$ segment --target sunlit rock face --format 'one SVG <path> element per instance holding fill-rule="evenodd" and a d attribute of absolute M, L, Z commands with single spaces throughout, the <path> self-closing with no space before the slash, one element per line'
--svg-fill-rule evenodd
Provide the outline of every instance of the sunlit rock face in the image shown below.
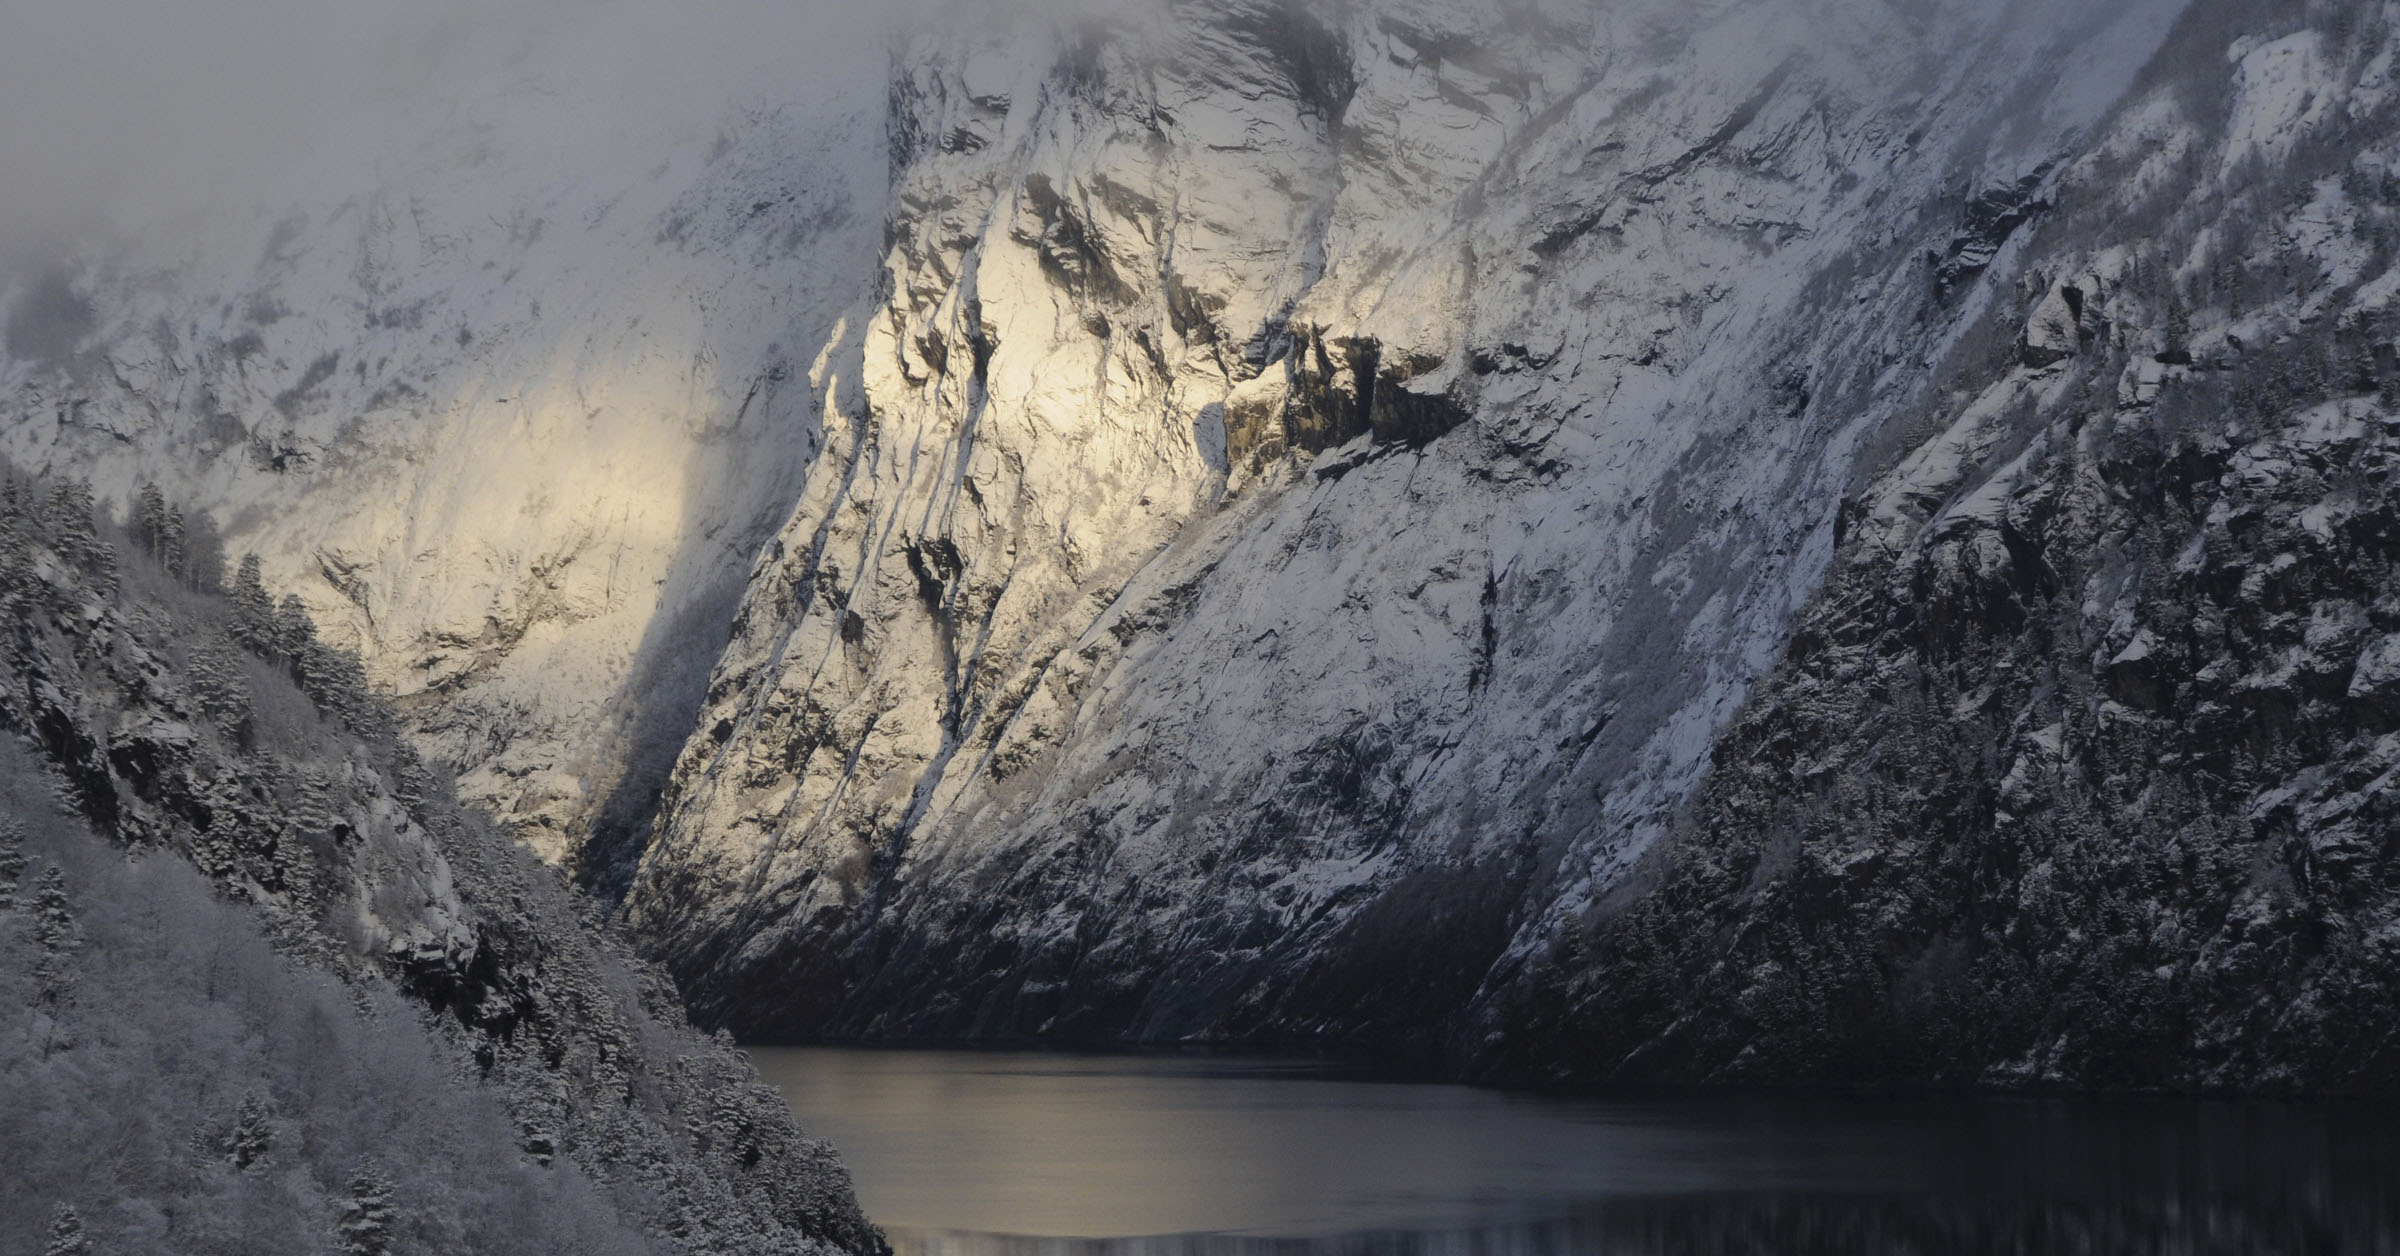
<path fill-rule="evenodd" d="M 2017 307 L 2022 227 L 2178 16 L 2181 4 L 1436 4 L 1180 4 L 1115 20 L 965 24 L 924 33 L 896 61 L 890 95 L 894 179 L 880 299 L 828 351 L 827 377 L 850 377 L 788 524 L 761 557 L 626 909 L 708 1014 L 748 1032 L 1248 1039 L 1429 1034 L 1621 882 L 1705 769 L 1709 748 L 1828 567 L 1841 497 L 1944 395 L 1933 370 L 1989 310 Z"/>
<path fill-rule="evenodd" d="M 127 225 L 134 238 L 94 246 L 80 268 L 15 304 L 0 445 L 19 464 L 95 477 L 102 495 L 124 502 L 145 478 L 220 520 L 232 551 L 257 550 L 273 587 L 300 593 L 329 635 L 359 646 L 376 676 L 400 694 L 427 752 L 461 772 L 461 786 L 552 858 L 564 857 L 596 827 L 638 832 L 688 724 L 753 554 L 788 512 L 817 444 L 824 378 L 811 373 L 847 306 L 871 291 L 885 180 L 881 62 L 714 64 L 677 95 L 651 81 L 621 108 L 585 77 L 619 57 L 655 79 L 656 32 L 622 6 L 592 6 L 569 22 L 439 64 L 431 81 L 364 110 L 367 121 L 235 203 Z"/>

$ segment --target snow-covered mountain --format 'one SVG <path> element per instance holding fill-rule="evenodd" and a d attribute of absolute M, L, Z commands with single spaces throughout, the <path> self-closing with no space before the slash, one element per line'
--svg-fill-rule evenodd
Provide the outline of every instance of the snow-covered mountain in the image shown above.
<path fill-rule="evenodd" d="M 2022 300 L 1990 329 L 2009 354 L 1972 372 L 1915 448 L 1848 498 L 1832 578 L 1797 623 L 1783 660 L 1720 743 L 1700 797 L 1616 904 L 1552 932 L 1479 1015 L 1481 1067 L 1553 1075 L 1809 1079 L 1911 1076 L 1990 1084 L 2263 1090 L 2394 1087 L 2395 834 L 2400 832 L 2400 502 L 2393 497 L 2400 434 L 2400 87 L 2393 78 L 2400 9 L 2325 5 L 2264 20 L 2249 5 L 2199 5 L 2160 68 L 2060 176 L 2056 207 L 2028 243 Z"/>
<path fill-rule="evenodd" d="M 2010 233 L 2158 45 L 2180 6 L 1740 4 L 1647 7 L 1172 5 L 1154 22 L 945 33 L 900 60 L 888 297 L 860 335 L 864 402 L 832 430 L 797 513 L 758 570 L 627 909 L 711 1012 L 749 1030 L 951 1036 L 1233 1037 L 1404 1032 L 1465 1003 L 1496 962 L 1615 884 L 1663 828 L 1831 556 L 1836 506 L 1860 466 L 1939 395 L 1931 367 L 1992 303 L 2016 304 Z"/>
<path fill-rule="evenodd" d="M 1988 1079 L 2268 1084 L 2279 1054 L 2108 1071 L 2120 1048 L 2034 1043 L 2055 996 L 2238 951 L 2263 910 L 2316 981 L 2324 876 L 2262 852 L 2373 824 L 2363 777 L 2373 763 L 2384 595 L 2364 557 L 2332 559 L 2359 587 L 2304 590 L 2236 647 L 2176 616 L 2203 586 L 2164 584 L 2190 545 L 2261 571 L 2381 499 L 2355 483 L 2154 492 L 2196 425 L 2238 415 L 2206 475 L 2358 456 L 2388 411 L 2391 5 L 2190 0 L 1724 0 L 1596 6 L 1564 0 L 1167 0 L 1137 8 L 999 6 L 913 23 L 891 56 L 726 77 L 723 100 L 556 152 L 539 71 L 466 104 L 435 141 L 282 215 L 114 253 L 15 298 L 7 450 L 22 460 L 183 484 L 402 694 L 420 741 L 547 853 L 585 868 L 713 1021 L 758 1034 L 1356 1041 L 1438 1048 L 1457 1066 L 1525 1074 L 1822 1072 L 1860 1025 L 2001 1025 L 1946 1055 L 1906 1029 L 1878 1060 Z M 2135 918 L 2181 922 L 2126 950 L 2036 929 L 2054 833 L 2027 818 L 2038 771 L 2080 764 L 2099 847 L 2178 825 L 2152 788 L 2205 771 L 2186 811 L 2235 816 L 2205 886 L 2162 864 L 2120 888 Z M 2191 766 L 2225 692 L 2285 693 L 2302 725 L 2271 766 Z M 2229 976 L 2205 1015 L 2223 1036 L 2274 1000 Z M 2279 523 L 2176 523 L 2201 501 L 2251 501 Z M 2027 985 L 2002 957 L 2037 946 L 2066 971 Z M 2285 1079 L 2337 1082 L 2368 1067 L 2335 1051 Z M 2055 679 L 2051 652 L 2095 658 L 2083 683 Z"/>

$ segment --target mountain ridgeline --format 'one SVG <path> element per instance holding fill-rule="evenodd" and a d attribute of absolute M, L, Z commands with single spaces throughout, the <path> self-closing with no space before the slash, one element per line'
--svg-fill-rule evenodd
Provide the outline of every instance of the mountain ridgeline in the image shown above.
<path fill-rule="evenodd" d="M 73 785 L 76 813 L 119 843 L 198 843 L 193 863 L 408 997 L 471 1010 L 443 1042 L 733 1066 L 718 1047 L 626 1053 L 509 992 L 537 913 L 591 972 L 641 974 L 580 924 L 605 909 L 674 979 L 695 1020 L 755 1038 L 1313 1046 L 1409 1053 L 1451 1074 L 1555 1083 L 1935 1081 L 2022 1087 L 2389 1091 L 2400 779 L 2400 8 L 2345 0 L 1177 0 L 1067 16 L 1015 5 L 904 31 L 888 61 L 729 80 L 722 118 L 633 130 L 571 176 L 511 92 L 389 165 L 384 184 L 302 189 L 290 216 L 95 254 L 11 307 L 4 451 L 174 529 L 145 480 L 189 505 L 189 532 L 262 557 L 160 664 L 191 691 L 187 742 L 47 714 L 30 686 L 17 725 Z M 441 802 L 409 837 L 457 872 L 438 928 L 335 842 L 283 873 L 203 851 L 210 796 L 153 766 L 274 757 L 213 714 L 211 674 L 243 674 L 357 735 L 372 771 L 322 769 L 356 803 L 449 775 L 602 907 L 488 885 L 535 885 L 467 811 Z M 736 1196 L 816 1241 L 867 1243 L 837 1193 Z M 719 1156 L 682 1095 L 634 1087 L 641 1137 Z M 611 1025 L 673 1024 L 664 985 L 616 980 Z M 274 818 L 307 800 L 264 766 L 250 806 Z M 781 1124 L 759 1156 L 815 1155 Z"/>

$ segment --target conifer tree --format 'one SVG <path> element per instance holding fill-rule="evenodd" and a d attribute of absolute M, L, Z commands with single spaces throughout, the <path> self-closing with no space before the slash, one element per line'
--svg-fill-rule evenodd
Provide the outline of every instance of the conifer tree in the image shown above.
<path fill-rule="evenodd" d="M 102 598 L 114 598 L 119 586 L 119 556 L 115 546 L 95 537 L 83 547 L 82 565 L 90 576 L 92 591 Z"/>
<path fill-rule="evenodd" d="M 294 662 L 296 672 L 300 663 L 316 643 L 315 624 L 298 595 L 287 593 L 276 606 L 274 616 L 275 648 L 280 655 Z"/>
<path fill-rule="evenodd" d="M 402 741 L 394 745 L 394 796 L 412 813 L 423 813 L 438 789 L 438 782 L 431 771 L 409 743 Z"/>
<path fill-rule="evenodd" d="M 161 491 L 155 483 L 144 482 L 137 491 L 133 522 L 136 539 L 146 552 L 156 559 L 164 560 L 165 553 L 164 542 L 168 509 Z"/>
<path fill-rule="evenodd" d="M 182 541 L 184 564 L 181 577 L 187 586 L 204 593 L 222 592 L 225 581 L 223 542 L 212 517 L 205 511 L 196 511 L 185 520 Z"/>
<path fill-rule="evenodd" d="M 325 834 L 331 830 L 336 820 L 336 808 L 329 776 L 323 767 L 311 762 L 299 769 L 295 776 L 289 819 L 296 831 L 312 835 Z"/>
<path fill-rule="evenodd" d="M 372 736 L 389 731 L 381 717 L 382 707 L 370 690 L 364 668 L 355 653 L 318 642 L 300 660 L 303 688 L 320 708 L 337 717 L 354 730 Z"/>
<path fill-rule="evenodd" d="M 210 637 L 194 647 L 189 662 L 188 671 L 193 697 L 210 723 L 227 737 L 239 739 L 243 736 L 252 714 L 252 701 L 247 678 L 242 669 L 238 650 L 222 638 Z"/>
<path fill-rule="evenodd" d="M 362 1160 L 350 1184 L 350 1197 L 342 1202 L 336 1229 L 341 1251 L 347 1256 L 384 1256 L 390 1249 L 394 1212 L 390 1201 L 391 1187 L 373 1160 Z"/>
<path fill-rule="evenodd" d="M 278 653 L 278 643 L 275 606 L 263 584 L 260 561 L 255 553 L 246 553 L 240 562 L 229 593 L 234 613 L 229 630 L 236 643 L 263 657 L 270 657 Z"/>
<path fill-rule="evenodd" d="M 20 511 L 0 512 L 0 605 L 15 605 L 21 608 L 32 604 L 35 580 L 32 558 L 31 521 Z"/>
<path fill-rule="evenodd" d="M 13 909 L 27 861 L 22 849 L 25 833 L 21 824 L 13 819 L 0 819 L 0 911 Z"/>
<path fill-rule="evenodd" d="M 52 488 L 43 519 L 53 545 L 63 556 L 80 565 L 89 563 L 94 549 L 99 544 L 94 518 L 94 502 L 88 482 L 69 477 L 58 479 Z"/>
<path fill-rule="evenodd" d="M 166 510 L 162 521 L 158 545 L 159 560 L 168 573 L 180 581 L 187 578 L 187 568 L 185 544 L 185 523 L 181 510 L 170 505 Z"/>
<path fill-rule="evenodd" d="M 295 903 L 310 904 L 319 902 L 316 869 L 308 847 L 304 843 L 288 840 L 284 834 L 269 830 L 258 847 L 259 856 L 253 863 L 253 875 L 263 889 L 286 896 Z"/>
<path fill-rule="evenodd" d="M 46 870 L 38 881 L 32 897 L 31 906 L 35 916 L 34 927 L 36 941 L 48 955 L 56 956 L 72 951 L 80 944 L 80 931 L 70 909 L 63 871 L 54 865 Z"/>
<path fill-rule="evenodd" d="M 44 1256 L 91 1256 L 93 1250 L 84 1230 L 84 1225 L 78 1212 L 72 1206 L 61 1204 L 54 1213 L 48 1245 L 44 1248 Z"/>
<path fill-rule="evenodd" d="M 225 1151 L 228 1159 L 237 1171 L 245 1171 L 264 1160 L 272 1149 L 274 1134 L 269 1108 L 255 1091 L 245 1094 L 237 1110 L 234 1127 L 227 1137 Z"/>
<path fill-rule="evenodd" d="M 221 781 L 210 791 L 207 801 L 214 819 L 210 828 L 192 835 L 187 848 L 194 867 L 213 881 L 221 881 L 231 876 L 237 869 L 244 836 L 250 830 L 248 800 L 231 782 Z"/>

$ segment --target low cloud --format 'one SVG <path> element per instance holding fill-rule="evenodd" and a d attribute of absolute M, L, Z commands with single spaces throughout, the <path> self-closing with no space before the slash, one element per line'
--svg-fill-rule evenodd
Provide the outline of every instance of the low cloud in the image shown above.
<path fill-rule="evenodd" d="M 185 213 L 245 205 L 293 177 L 366 179 L 438 132 L 470 127 L 514 100 L 536 102 L 560 144 L 603 143 L 627 126 L 681 113 L 701 119 L 731 107 L 728 85 L 817 72 L 843 58 L 882 55 L 882 20 L 834 0 L 409 0 L 0 0 L 0 283 L 53 267 L 67 251 L 110 226 L 153 230 Z"/>

